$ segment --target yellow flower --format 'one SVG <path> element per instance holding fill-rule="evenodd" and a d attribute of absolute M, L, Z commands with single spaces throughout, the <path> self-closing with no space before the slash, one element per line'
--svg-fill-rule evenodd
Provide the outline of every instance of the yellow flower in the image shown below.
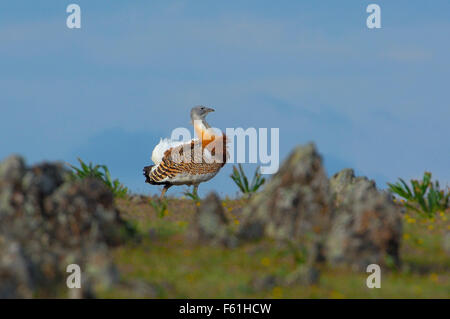
<path fill-rule="evenodd" d="M 341 293 L 337 291 L 333 290 L 332 292 L 331 290 L 330 297 L 333 299 L 342 299 L 346 297 Z"/>
<path fill-rule="evenodd" d="M 438 280 L 438 275 L 436 273 L 432 273 L 431 275 L 430 273 L 430 280 L 436 283 Z"/>
<path fill-rule="evenodd" d="M 420 239 L 416 239 L 418 240 L 416 241 L 418 245 L 422 245 L 423 244 L 423 240 L 419 238 Z"/>
<path fill-rule="evenodd" d="M 281 298 L 283 295 L 283 291 L 281 287 L 274 287 L 272 291 L 272 297 L 275 298 Z"/>
<path fill-rule="evenodd" d="M 445 216 L 443 216 L 442 219 L 443 221 L 447 221 L 447 217 Z"/>
<path fill-rule="evenodd" d="M 228 207 L 228 211 L 232 211 L 233 210 L 232 207 Z"/>
<path fill-rule="evenodd" d="M 406 233 L 404 235 L 403 233 L 403 238 L 404 240 L 408 240 L 410 237 L 410 235 Z"/>
<path fill-rule="evenodd" d="M 187 222 L 185 221 L 178 221 L 176 222 L 179 227 L 185 227 L 187 224 Z"/>
<path fill-rule="evenodd" d="M 433 230 L 434 226 L 432 225 L 428 225 L 427 229 L 428 227 L 428 230 Z"/>
<path fill-rule="evenodd" d="M 414 218 L 410 218 L 406 220 L 408 221 L 407 222 L 412 224 L 417 222 L 416 221 Z"/>
<path fill-rule="evenodd" d="M 199 207 L 200 206 L 200 202 L 196 202 L 196 206 Z"/>
<path fill-rule="evenodd" d="M 183 250 L 183 255 L 186 256 L 190 256 L 191 254 L 191 250 L 190 249 L 187 249 Z"/>
<path fill-rule="evenodd" d="M 165 209 L 163 212 L 163 216 L 165 216 L 169 215 L 169 213 L 168 209 Z"/>
<path fill-rule="evenodd" d="M 441 217 L 444 217 L 444 212 L 441 211 L 439 214 Z"/>
<path fill-rule="evenodd" d="M 450 230 L 450 225 L 447 225 L 447 229 Z"/>
<path fill-rule="evenodd" d="M 416 285 L 417 286 L 413 286 L 413 290 L 415 294 L 420 294 L 422 293 L 422 289 L 421 287 Z"/>
<path fill-rule="evenodd" d="M 262 265 L 267 267 L 270 266 L 271 262 L 269 258 L 268 257 L 264 257 L 261 259 L 261 263 Z"/>
<path fill-rule="evenodd" d="M 192 283 L 195 279 L 195 278 L 194 274 L 190 273 L 186 275 L 186 278 L 188 282 Z"/>
<path fill-rule="evenodd" d="M 234 222 L 236 225 L 239 225 L 240 223 L 238 219 L 235 219 Z"/>
<path fill-rule="evenodd" d="M 402 202 L 400 203 L 405 203 L 405 200 L 403 199 L 399 200 Z"/>

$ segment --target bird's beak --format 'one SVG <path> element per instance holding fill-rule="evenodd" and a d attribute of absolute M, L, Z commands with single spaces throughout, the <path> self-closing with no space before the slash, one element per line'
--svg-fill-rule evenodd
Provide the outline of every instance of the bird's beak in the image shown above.
<path fill-rule="evenodd" d="M 210 113 L 208 112 L 213 112 L 216 111 L 212 108 L 207 108 L 207 112 Z"/>

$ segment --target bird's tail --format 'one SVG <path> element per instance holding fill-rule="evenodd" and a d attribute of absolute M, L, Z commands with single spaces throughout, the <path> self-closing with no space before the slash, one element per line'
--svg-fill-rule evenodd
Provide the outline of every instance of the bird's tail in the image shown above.
<path fill-rule="evenodd" d="M 152 168 L 155 165 L 150 165 L 152 166 L 148 166 L 144 167 L 143 172 L 145 173 L 143 174 L 146 178 L 146 181 L 144 182 L 149 183 L 151 183 L 150 176 L 150 175 Z"/>

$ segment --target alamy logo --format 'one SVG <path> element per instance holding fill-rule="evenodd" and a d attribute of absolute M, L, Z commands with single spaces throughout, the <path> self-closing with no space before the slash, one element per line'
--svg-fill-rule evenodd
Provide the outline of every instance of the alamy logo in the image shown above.
<path fill-rule="evenodd" d="M 367 6 L 366 11 L 368 13 L 372 13 L 367 17 L 366 24 L 369 29 L 371 29 L 377 28 L 377 29 L 381 28 L 381 9 L 379 5 L 375 4 L 371 4 Z"/>
<path fill-rule="evenodd" d="M 66 271 L 66 272 L 71 273 L 68 277 L 66 281 L 66 283 L 67 287 L 71 289 L 76 288 L 81 288 L 81 269 L 79 265 L 75 264 L 71 264 L 67 266 Z"/>
<path fill-rule="evenodd" d="M 367 266 L 366 272 L 371 273 L 367 278 L 366 283 L 367 287 L 371 289 L 374 288 L 381 288 L 381 269 L 379 265 L 375 264 L 371 264 Z"/>
<path fill-rule="evenodd" d="M 67 17 L 66 24 L 69 29 L 73 29 L 75 28 L 80 29 L 81 27 L 81 9 L 79 5 L 75 4 L 71 4 L 67 6 L 66 12 L 71 14 Z"/>
<path fill-rule="evenodd" d="M 185 144 L 181 153 L 178 148 L 173 148 L 171 155 L 172 160 L 179 163 L 184 162 L 194 162 L 221 163 L 225 162 L 230 163 L 262 163 L 260 169 L 262 174 L 273 174 L 277 172 L 279 168 L 279 128 L 270 128 L 270 142 L 269 139 L 268 128 L 257 128 L 250 127 L 245 130 L 242 128 L 226 128 L 225 134 L 216 128 L 209 128 L 205 131 L 197 142 L 192 144 Z M 183 142 L 191 140 L 192 136 L 188 128 L 180 127 L 173 130 L 171 136 L 171 140 L 176 141 Z M 201 144 L 207 144 L 207 146 L 203 149 Z"/>

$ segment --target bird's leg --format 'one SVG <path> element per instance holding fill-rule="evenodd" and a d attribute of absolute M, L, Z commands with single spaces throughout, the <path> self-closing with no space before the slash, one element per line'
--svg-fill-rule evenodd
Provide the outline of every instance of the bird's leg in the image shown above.
<path fill-rule="evenodd" d="M 165 184 L 160 196 L 160 200 L 163 200 L 164 196 L 166 192 L 172 185 L 169 185 Z"/>

